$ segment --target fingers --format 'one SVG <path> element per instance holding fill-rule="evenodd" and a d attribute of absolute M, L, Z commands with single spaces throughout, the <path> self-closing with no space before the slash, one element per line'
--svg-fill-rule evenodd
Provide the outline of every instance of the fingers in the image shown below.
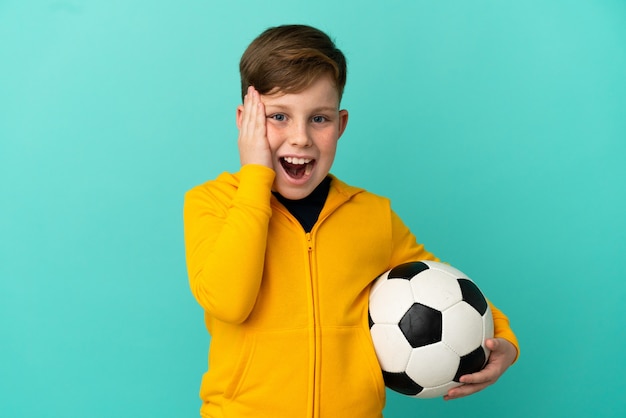
<path fill-rule="evenodd" d="M 451 389 L 448 392 L 444 397 L 444 400 L 451 400 L 471 395 L 484 389 L 497 381 L 499 374 L 493 370 L 489 370 L 486 368 L 480 372 L 468 375 L 465 375 L 460 378 L 462 385 Z"/>
<path fill-rule="evenodd" d="M 488 349 L 493 352 L 494 351 L 496 351 L 501 348 L 499 339 L 494 338 L 490 338 L 485 341 L 485 344 Z"/>
<path fill-rule="evenodd" d="M 242 166 L 248 164 L 258 164 L 267 166 L 272 168 L 270 147 L 267 138 L 265 109 L 258 92 L 251 85 L 244 99 L 243 106 L 238 107 L 238 115 L 239 137 L 238 142 L 240 154 L 240 158 Z"/>
<path fill-rule="evenodd" d="M 498 364 L 491 361 L 480 371 L 475 373 L 465 375 L 460 377 L 460 382 L 464 384 L 490 384 L 495 383 L 499 377 L 503 372 Z"/>
<path fill-rule="evenodd" d="M 514 363 L 517 358 L 518 354 L 517 347 L 507 340 L 502 338 L 494 338 L 486 340 L 486 344 L 487 348 L 491 350 L 490 361 L 493 359 L 498 361 L 502 368 L 502 373 L 510 366 Z"/>
<path fill-rule="evenodd" d="M 262 104 L 259 93 L 250 85 L 248 92 L 244 98 L 243 129 L 246 134 L 254 133 L 255 130 L 264 129 L 264 116 L 261 111 Z"/>
<path fill-rule="evenodd" d="M 484 389 L 490 385 L 490 383 L 484 383 L 480 384 L 466 384 L 450 389 L 446 395 L 442 398 L 447 401 L 450 400 L 457 399 L 471 395 L 480 391 Z"/>
<path fill-rule="evenodd" d="M 487 364 L 484 369 L 478 372 L 461 376 L 459 380 L 464 384 L 450 390 L 444 397 L 445 400 L 452 400 L 470 395 L 482 390 L 495 383 L 514 361 L 517 352 L 514 346 L 510 342 L 498 338 L 486 340 L 485 344 L 491 352 Z"/>
<path fill-rule="evenodd" d="M 243 109 L 241 114 L 240 131 L 240 140 L 244 141 L 250 141 L 262 134 L 264 135 L 265 125 L 264 115 L 262 111 L 262 104 L 258 93 L 251 85 L 244 99 Z"/>

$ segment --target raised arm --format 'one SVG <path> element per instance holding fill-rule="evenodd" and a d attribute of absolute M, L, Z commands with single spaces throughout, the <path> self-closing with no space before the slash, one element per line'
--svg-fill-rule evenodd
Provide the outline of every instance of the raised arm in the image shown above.
<path fill-rule="evenodd" d="M 201 186 L 188 192 L 185 198 L 184 219 L 186 258 L 191 290 L 200 305 L 213 316 L 222 321 L 240 323 L 246 319 L 254 306 L 262 278 L 269 220 L 272 212 L 269 204 L 274 171 L 261 166 L 249 165 L 241 168 L 239 185 L 233 197 L 219 188 L 212 190 L 207 186 Z"/>
<path fill-rule="evenodd" d="M 217 181 L 196 188 L 186 194 L 184 212 L 186 256 L 191 289 L 201 306 L 214 317 L 222 321 L 240 323 L 247 318 L 255 304 L 262 278 L 269 220 L 271 216 L 270 199 L 275 174 L 271 162 L 271 153 L 267 138 L 265 110 L 258 93 L 250 87 L 242 105 L 237 107 L 237 125 L 239 129 L 238 147 L 242 166 L 238 178 L 230 177 L 231 183 Z"/>

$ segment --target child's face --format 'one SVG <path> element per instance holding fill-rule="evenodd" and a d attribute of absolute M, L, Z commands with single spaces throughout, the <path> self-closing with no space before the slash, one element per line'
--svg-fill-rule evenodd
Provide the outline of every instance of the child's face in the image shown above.
<path fill-rule="evenodd" d="M 260 96 L 265 108 L 267 137 L 272 156 L 272 162 L 276 175 L 273 189 L 286 198 L 294 200 L 306 197 L 319 185 L 329 172 L 335 157 L 337 142 L 347 126 L 348 114 L 347 110 L 339 110 L 339 100 L 338 93 L 330 77 L 324 75 L 302 92 L 290 94 L 277 93 Z"/>

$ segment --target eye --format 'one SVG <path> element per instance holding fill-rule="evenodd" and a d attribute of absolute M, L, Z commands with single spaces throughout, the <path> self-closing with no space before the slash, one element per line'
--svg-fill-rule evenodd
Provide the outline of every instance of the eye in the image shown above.
<path fill-rule="evenodd" d="M 325 116 L 317 115 L 312 118 L 312 121 L 315 123 L 322 123 L 327 121 L 328 120 Z"/>
<path fill-rule="evenodd" d="M 274 114 L 270 116 L 270 119 L 272 119 L 279 122 L 285 121 L 286 117 L 284 114 Z"/>

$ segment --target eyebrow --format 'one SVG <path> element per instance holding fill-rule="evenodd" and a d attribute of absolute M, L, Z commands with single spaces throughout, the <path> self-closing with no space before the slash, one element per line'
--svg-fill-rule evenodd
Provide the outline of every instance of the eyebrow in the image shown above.
<path fill-rule="evenodd" d="M 314 109 L 314 112 L 335 112 L 339 110 L 339 108 L 338 107 L 328 106 L 324 106 Z"/>
<path fill-rule="evenodd" d="M 338 112 L 339 108 L 338 107 L 330 106 L 322 106 L 315 108 L 311 109 L 311 113 L 324 112 Z M 281 111 L 282 110 L 290 110 L 290 106 L 287 106 L 279 104 L 267 104 L 265 105 L 266 109 L 271 108 L 269 109 Z"/>

